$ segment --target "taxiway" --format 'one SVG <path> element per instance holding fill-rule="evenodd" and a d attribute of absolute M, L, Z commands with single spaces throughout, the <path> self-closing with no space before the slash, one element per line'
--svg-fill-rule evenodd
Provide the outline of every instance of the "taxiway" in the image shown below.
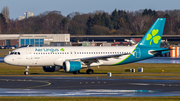
<path fill-rule="evenodd" d="M 180 81 L 178 80 L 148 80 L 128 79 L 116 79 L 116 77 L 98 77 L 100 78 L 92 77 L 40 77 L 36 76 L 32 77 L 28 77 L 25 76 L 21 77 L 0 77 L 0 96 L 179 96 L 180 92 Z"/>

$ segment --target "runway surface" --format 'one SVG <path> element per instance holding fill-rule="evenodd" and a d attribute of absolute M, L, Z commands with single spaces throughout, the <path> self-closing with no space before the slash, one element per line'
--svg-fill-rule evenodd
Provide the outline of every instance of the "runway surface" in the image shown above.
<path fill-rule="evenodd" d="M 34 77 L 27 77 L 23 76 L 25 77 L 0 77 L 0 96 L 93 96 L 100 97 L 104 96 L 108 97 L 119 97 L 123 96 L 123 97 L 127 96 L 131 97 L 142 96 L 179 96 L 180 94 L 180 80 L 147 80 L 125 79 L 116 79 L 116 77 L 98 77 L 100 78 L 93 77 L 89 78 L 83 77 Z"/>

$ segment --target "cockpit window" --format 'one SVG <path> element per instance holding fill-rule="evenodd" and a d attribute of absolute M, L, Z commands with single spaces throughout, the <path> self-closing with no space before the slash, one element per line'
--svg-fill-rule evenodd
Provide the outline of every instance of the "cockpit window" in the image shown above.
<path fill-rule="evenodd" d="M 20 52 L 11 52 L 10 55 L 20 55 Z"/>
<path fill-rule="evenodd" d="M 11 52 L 10 55 L 14 54 L 14 52 Z"/>

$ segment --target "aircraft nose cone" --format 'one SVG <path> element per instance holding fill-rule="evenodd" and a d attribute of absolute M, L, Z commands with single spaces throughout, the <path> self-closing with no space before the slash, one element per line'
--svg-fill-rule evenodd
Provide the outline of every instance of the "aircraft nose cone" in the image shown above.
<path fill-rule="evenodd" d="M 4 58 L 4 62 L 8 64 L 9 64 L 10 60 L 9 56 L 7 56 Z"/>

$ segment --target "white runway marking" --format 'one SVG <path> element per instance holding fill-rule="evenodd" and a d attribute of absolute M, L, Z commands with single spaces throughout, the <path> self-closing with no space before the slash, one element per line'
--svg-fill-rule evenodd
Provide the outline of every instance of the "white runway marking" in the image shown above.
<path fill-rule="evenodd" d="M 143 83 L 130 83 L 128 84 L 135 85 L 141 85 L 142 86 L 149 85 L 151 84 Z"/>

